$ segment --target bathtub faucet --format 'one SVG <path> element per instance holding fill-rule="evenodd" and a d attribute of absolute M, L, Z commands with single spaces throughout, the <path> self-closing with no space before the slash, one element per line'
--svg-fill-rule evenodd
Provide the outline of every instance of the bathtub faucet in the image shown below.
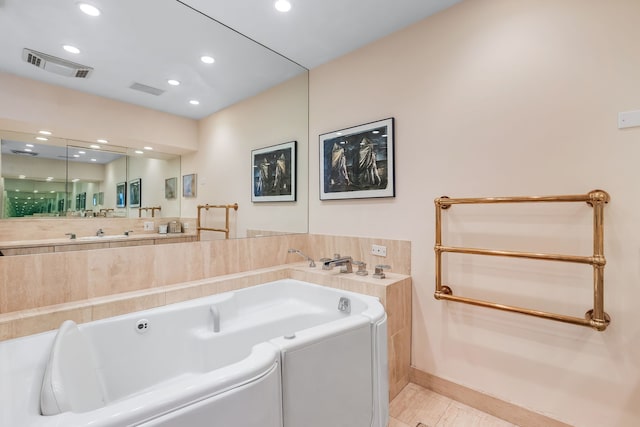
<path fill-rule="evenodd" d="M 309 267 L 314 267 L 316 266 L 314 260 L 310 257 L 300 251 L 301 250 L 295 249 L 290 249 L 289 248 L 288 253 L 296 253 L 304 258 L 308 261 L 309 261 Z"/>
<path fill-rule="evenodd" d="M 342 267 L 340 271 L 342 273 L 353 273 L 352 266 L 352 261 L 353 261 L 351 256 L 339 257 L 341 256 L 335 256 L 334 259 L 326 260 L 323 263 L 323 270 L 331 270 L 335 266 L 340 266 Z"/>

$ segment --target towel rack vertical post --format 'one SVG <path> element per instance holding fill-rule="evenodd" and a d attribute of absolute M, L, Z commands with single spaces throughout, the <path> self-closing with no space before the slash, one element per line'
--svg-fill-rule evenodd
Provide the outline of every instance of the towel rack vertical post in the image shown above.
<path fill-rule="evenodd" d="M 601 190 L 595 190 L 589 193 L 590 199 L 589 203 L 593 208 L 593 233 L 594 237 L 593 250 L 593 254 L 594 261 L 593 265 L 594 273 L 594 308 L 587 313 L 595 328 L 600 330 L 604 330 L 610 322 L 610 317 L 604 312 L 604 269 L 606 262 L 604 255 L 604 205 L 609 202 L 609 195 L 605 192 Z"/>

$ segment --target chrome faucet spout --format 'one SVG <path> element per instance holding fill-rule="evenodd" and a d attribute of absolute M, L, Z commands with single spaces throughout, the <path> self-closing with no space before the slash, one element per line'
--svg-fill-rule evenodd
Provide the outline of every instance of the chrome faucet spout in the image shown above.
<path fill-rule="evenodd" d="M 65 233 L 65 235 L 70 236 L 71 241 L 72 240 L 76 239 L 76 234 L 74 233 Z"/>
<path fill-rule="evenodd" d="M 323 265 L 323 269 L 328 270 L 332 269 L 335 266 L 340 266 L 342 267 L 340 271 L 342 273 L 353 273 L 352 264 L 353 260 L 351 256 L 346 256 L 344 257 L 339 257 L 325 261 L 324 261 Z"/>
<path fill-rule="evenodd" d="M 96 235 L 96 236 L 101 237 L 105 236 L 104 235 L 104 232 L 101 228 L 97 230 Z"/>
<path fill-rule="evenodd" d="M 288 250 L 288 253 L 296 253 L 304 258 L 308 261 L 309 261 L 309 267 L 316 267 L 314 260 L 310 257 L 302 252 L 300 250 L 291 248 L 291 249 Z"/>

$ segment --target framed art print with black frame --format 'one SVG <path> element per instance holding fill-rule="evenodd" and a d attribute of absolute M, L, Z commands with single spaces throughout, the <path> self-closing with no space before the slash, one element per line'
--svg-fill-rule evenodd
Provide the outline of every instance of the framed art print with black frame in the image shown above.
<path fill-rule="evenodd" d="M 263 148 L 252 150 L 251 154 L 252 162 L 252 202 L 283 202 L 296 200 L 296 165 L 297 167 L 296 141 L 289 142 Z"/>
<path fill-rule="evenodd" d="M 391 197 L 395 197 L 394 142 L 394 118 L 388 118 L 383 120 L 356 126 L 320 135 L 320 200 L 328 200 Z"/>

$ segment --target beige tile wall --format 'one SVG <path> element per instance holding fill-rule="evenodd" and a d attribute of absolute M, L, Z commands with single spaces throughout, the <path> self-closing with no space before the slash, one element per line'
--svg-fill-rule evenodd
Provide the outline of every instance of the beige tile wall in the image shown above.
<path fill-rule="evenodd" d="M 0 257 L 0 313 L 6 313 L 128 292 L 148 289 L 195 280 L 247 271 L 300 261 L 300 256 L 286 252 L 290 248 L 297 248 L 317 259 L 337 252 L 367 262 L 370 272 L 381 259 L 368 254 L 371 243 L 384 244 L 388 249 L 388 255 L 383 262 L 393 266 L 390 271 L 410 275 L 410 243 L 402 241 L 334 236 L 298 234 L 247 239 L 239 239 L 146 246 L 113 248 L 67 253 L 48 253 L 31 255 Z"/>

